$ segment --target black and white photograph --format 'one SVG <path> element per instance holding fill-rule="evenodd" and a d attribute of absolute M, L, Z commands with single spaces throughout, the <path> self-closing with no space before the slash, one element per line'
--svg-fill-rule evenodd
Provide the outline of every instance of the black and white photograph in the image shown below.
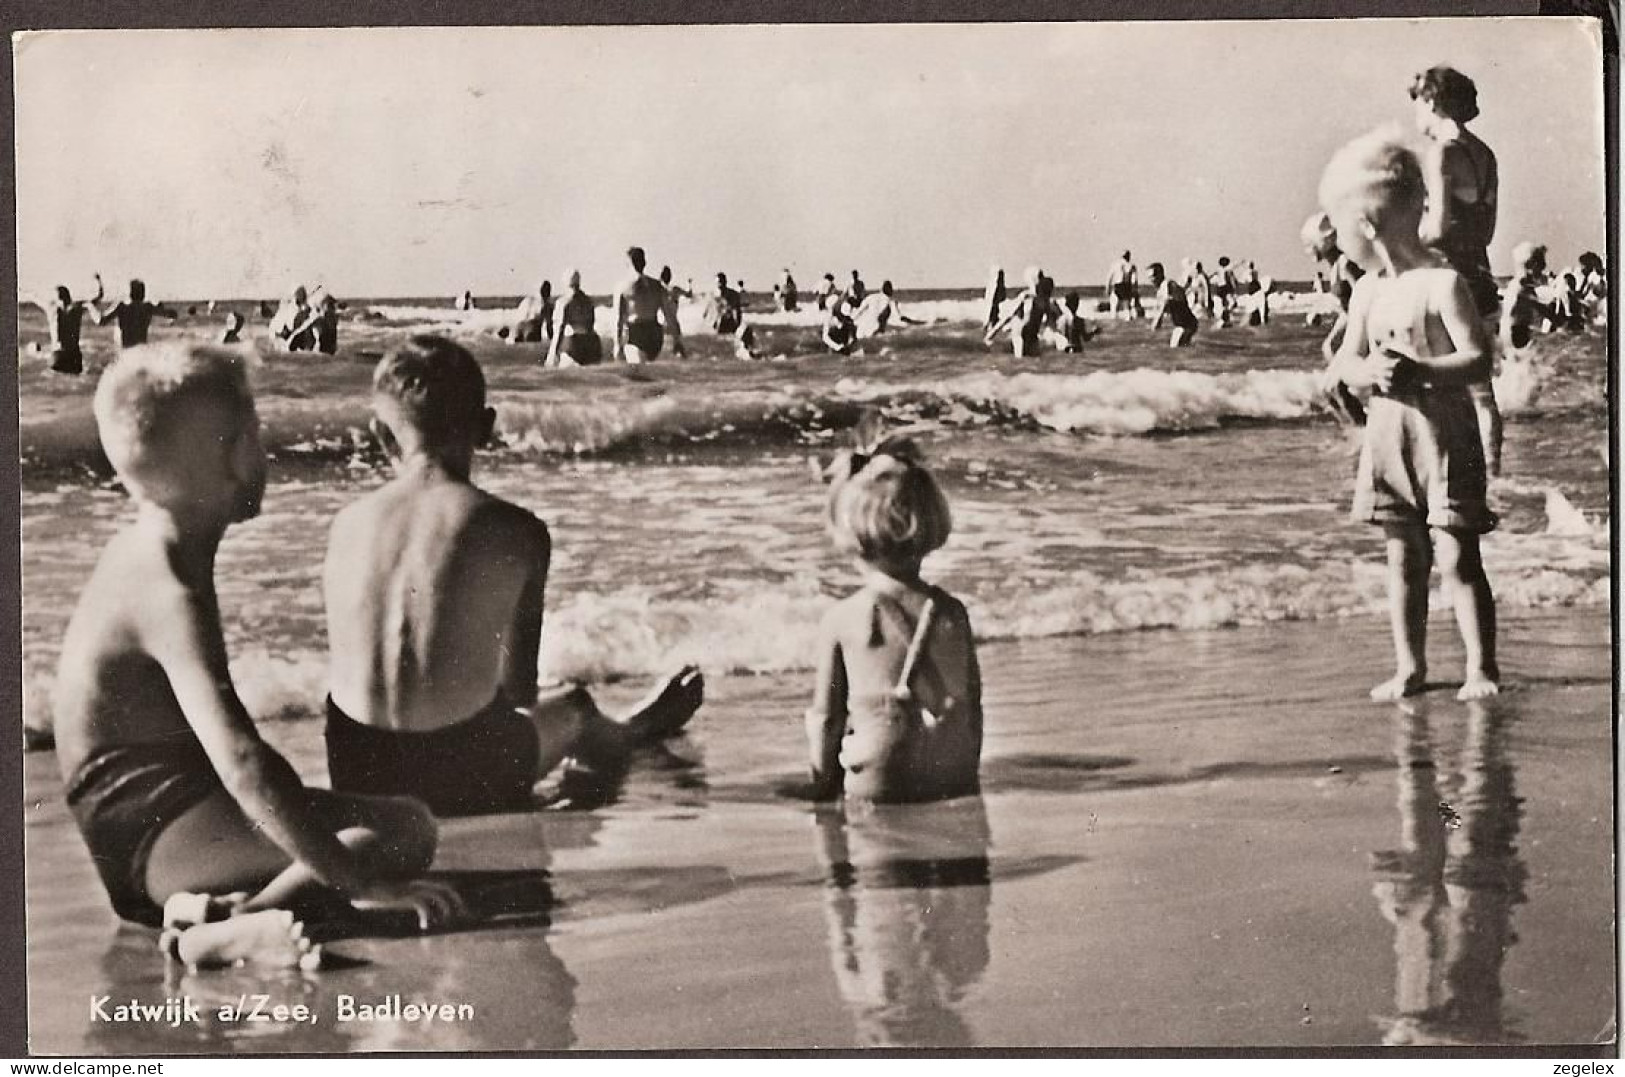
<path fill-rule="evenodd" d="M 1382 1051 L 1385 1047 L 1616 1052 L 1617 996 L 1609 242 L 1602 21 L 1574 16 L 1509 18 L 24 30 L 13 35 L 27 1052 L 71 1057 L 599 1052 Z"/>

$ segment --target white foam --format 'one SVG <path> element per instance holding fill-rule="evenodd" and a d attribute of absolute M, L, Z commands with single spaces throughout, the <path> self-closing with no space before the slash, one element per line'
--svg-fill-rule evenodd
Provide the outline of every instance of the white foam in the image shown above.
<path fill-rule="evenodd" d="M 937 392 L 982 411 L 1015 412 L 1055 431 L 1123 435 L 1213 428 L 1226 419 L 1293 420 L 1312 415 L 1319 397 L 1318 375 L 1315 371 L 1271 370 L 1216 374 L 1187 371 L 1140 368 L 1128 371 L 1097 371 L 1086 375 L 985 373 L 968 375 L 942 383 Z M 844 378 L 835 388 L 844 395 L 870 400 L 919 392 L 917 387 L 862 382 Z"/>

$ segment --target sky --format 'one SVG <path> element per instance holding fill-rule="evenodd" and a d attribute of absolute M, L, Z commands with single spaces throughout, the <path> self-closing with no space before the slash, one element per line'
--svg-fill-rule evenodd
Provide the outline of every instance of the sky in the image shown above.
<path fill-rule="evenodd" d="M 1453 64 L 1477 81 L 1482 114 L 1471 126 L 1500 156 L 1502 213 L 1491 260 L 1504 273 L 1515 242 L 1545 241 L 1558 265 L 1605 241 L 1600 31 L 1578 19 L 1190 23 L 284 29 L 42 32 L 14 36 L 19 287 L 36 293 L 63 282 L 80 294 L 98 269 L 113 288 L 138 275 L 158 298 L 275 296 L 301 281 L 353 297 L 520 293 L 578 267 L 588 291 L 607 292 L 624 272 L 628 244 L 700 282 L 720 270 L 763 290 L 788 266 L 804 284 L 854 268 L 905 287 L 980 286 L 992 265 L 1040 265 L 1065 284 L 1098 281 L 1118 252 L 1130 248 L 1140 263 L 1227 254 L 1286 280 L 1311 274 L 1297 238 L 1325 163 L 1341 143 L 1386 121 L 1411 129 L 1410 76 L 1436 62 Z"/>

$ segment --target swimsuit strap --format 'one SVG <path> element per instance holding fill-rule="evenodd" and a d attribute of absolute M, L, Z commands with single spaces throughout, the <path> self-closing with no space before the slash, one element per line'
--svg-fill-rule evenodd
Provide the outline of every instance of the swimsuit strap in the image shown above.
<path fill-rule="evenodd" d="M 894 694 L 901 698 L 906 698 L 910 693 L 909 685 L 931 627 L 935 599 L 928 598 L 923 606 L 916 629 L 909 646 Z"/>

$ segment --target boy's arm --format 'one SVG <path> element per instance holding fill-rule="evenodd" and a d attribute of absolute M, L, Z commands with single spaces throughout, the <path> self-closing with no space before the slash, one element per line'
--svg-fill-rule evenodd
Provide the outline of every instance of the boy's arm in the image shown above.
<path fill-rule="evenodd" d="M 1418 229 L 1420 238 L 1427 244 L 1436 243 L 1446 232 L 1450 222 L 1448 214 L 1450 201 L 1446 165 L 1446 147 L 1435 142 L 1429 148 L 1422 162 L 1423 177 L 1426 193 L 1425 212 Z"/>
<path fill-rule="evenodd" d="M 613 301 L 613 314 L 615 322 L 613 352 L 614 358 L 618 360 L 624 359 L 627 317 L 627 299 L 625 294 L 626 288 L 616 290 Z"/>
<path fill-rule="evenodd" d="M 1340 383 L 1356 389 L 1383 385 L 1390 379 L 1397 360 L 1388 358 L 1379 363 L 1369 362 L 1368 318 L 1377 278 L 1363 278 L 1354 286 L 1343 336 L 1323 377 L 1323 385 L 1329 389 Z"/>
<path fill-rule="evenodd" d="M 1159 329 L 1166 315 L 1170 294 L 1166 288 L 1160 288 L 1153 300 L 1158 304 L 1156 313 L 1153 322 L 1152 330 Z"/>
<path fill-rule="evenodd" d="M 305 864 L 323 881 L 348 894 L 363 892 L 369 883 L 352 854 L 312 815 L 304 786 L 286 760 L 262 740 L 233 687 L 218 619 L 202 597 L 187 591 L 169 601 L 149 605 L 148 650 L 163 668 L 183 712 L 223 784 L 251 823 L 293 859 Z"/>
<path fill-rule="evenodd" d="M 540 639 L 543 620 L 545 589 L 550 562 L 550 536 L 544 523 L 533 518 L 526 522 L 531 529 L 528 554 L 529 570 L 515 608 L 503 673 L 503 693 L 505 701 L 514 707 L 527 708 L 534 704 L 538 688 L 538 664 Z"/>
<path fill-rule="evenodd" d="M 1488 379 L 1491 372 L 1491 346 L 1486 336 L 1485 329 L 1465 280 L 1459 274 L 1449 273 L 1445 285 L 1435 297 L 1439 316 L 1455 348 L 1453 352 L 1440 356 L 1405 356 L 1426 369 L 1428 380 L 1438 385 L 1460 385 Z"/>
<path fill-rule="evenodd" d="M 680 352 L 683 346 L 683 339 L 679 320 L 678 299 L 675 289 L 663 289 L 663 294 L 660 306 L 661 315 L 666 333 L 672 337 L 675 346 Z"/>
<path fill-rule="evenodd" d="M 990 340 L 995 337 L 1020 313 L 1023 308 L 1025 297 L 1012 305 L 1009 311 L 1003 315 L 995 325 L 986 332 L 985 337 Z"/>
<path fill-rule="evenodd" d="M 1521 280 L 1515 280 L 1504 301 L 1498 331 L 1505 348 L 1509 351 L 1513 350 L 1512 342 L 1515 329 L 1520 323 L 1526 325 L 1530 323 L 1532 292 Z"/>
<path fill-rule="evenodd" d="M 847 686 L 845 669 L 832 611 L 819 628 L 818 661 L 813 702 L 805 714 L 805 727 L 808 740 L 810 770 L 817 795 L 823 797 L 839 796 L 844 775 L 839 762 L 839 753 L 847 715 Z"/>
<path fill-rule="evenodd" d="M 1329 367 L 1336 360 L 1336 354 L 1345 338 L 1348 328 L 1348 314 L 1340 310 L 1333 325 L 1324 339 L 1321 346 L 1322 354 Z"/>
<path fill-rule="evenodd" d="M 975 723 L 979 755 L 983 728 L 982 691 L 982 681 L 980 667 L 976 649 L 974 631 L 967 611 L 960 603 L 958 612 L 961 620 L 969 653 L 966 665 L 967 671 L 967 691 L 970 697 L 965 702 Z"/>

